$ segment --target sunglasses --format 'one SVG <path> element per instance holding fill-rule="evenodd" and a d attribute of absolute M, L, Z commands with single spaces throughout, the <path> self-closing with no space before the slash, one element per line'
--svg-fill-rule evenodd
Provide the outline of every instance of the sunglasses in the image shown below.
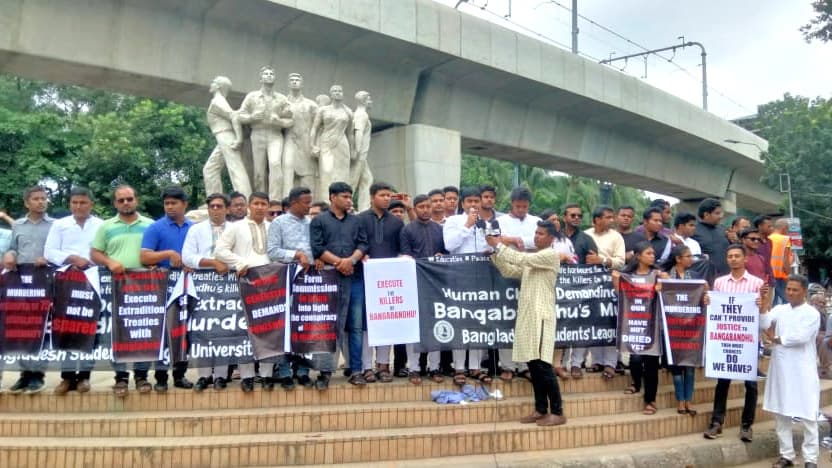
<path fill-rule="evenodd" d="M 572 214 L 568 214 L 565 216 L 572 218 L 582 218 L 583 216 L 583 214 L 579 213 L 570 213 Z"/>
<path fill-rule="evenodd" d="M 134 201 L 136 199 L 133 197 L 125 197 L 127 198 L 122 198 L 116 199 L 116 202 L 119 203 L 129 203 Z"/>
<path fill-rule="evenodd" d="M 762 240 L 762 238 L 758 237 L 747 237 L 744 239 L 746 239 L 753 242 L 761 242 Z"/>

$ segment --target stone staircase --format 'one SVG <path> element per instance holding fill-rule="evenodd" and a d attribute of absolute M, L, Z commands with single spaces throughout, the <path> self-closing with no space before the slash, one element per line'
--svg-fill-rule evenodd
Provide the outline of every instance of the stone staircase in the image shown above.
<path fill-rule="evenodd" d="M 545 428 L 515 422 L 533 409 L 531 384 L 518 379 L 508 385 L 496 380 L 491 389 L 501 389 L 505 399 L 462 405 L 439 405 L 430 401 L 430 391 L 453 388 L 450 379 L 439 385 L 426 382 L 416 387 L 401 378 L 390 384 L 375 383 L 361 389 L 350 386 L 342 379 L 335 379 L 326 393 L 300 387 L 290 392 L 277 388 L 271 392 L 242 393 L 236 382 L 220 393 L 210 389 L 202 393 L 173 389 L 164 394 L 139 395 L 133 392 L 124 400 L 115 399 L 108 390 L 110 373 L 96 373 L 92 392 L 82 395 L 73 392 L 60 398 L 47 393 L 31 396 L 0 393 L 0 467 L 39 467 L 64 466 L 111 467 L 262 466 L 376 462 L 576 448 L 653 440 L 702 432 L 709 422 L 714 381 L 705 379 L 700 369 L 695 394 L 697 417 L 676 414 L 671 375 L 661 370 L 657 415 L 643 416 L 641 395 L 623 395 L 630 377 L 620 376 L 609 382 L 589 373 L 583 379 L 561 381 L 568 423 L 564 426 Z M 734 384 L 729 395 L 726 437 L 733 437 L 742 407 L 743 385 Z M 823 380 L 822 406 L 832 404 L 832 383 Z M 758 407 L 758 422 L 771 418 Z"/>

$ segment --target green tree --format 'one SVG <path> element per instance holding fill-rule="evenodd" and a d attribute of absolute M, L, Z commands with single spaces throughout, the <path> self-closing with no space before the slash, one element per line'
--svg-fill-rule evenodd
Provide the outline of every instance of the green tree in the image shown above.
<path fill-rule="evenodd" d="M 766 156 L 766 176 L 763 181 L 773 188 L 779 188 L 779 174 L 788 174 L 791 180 L 793 203 L 796 215 L 802 219 L 804 246 L 807 256 L 827 259 L 832 258 L 832 240 L 829 235 L 832 228 L 832 174 L 830 170 L 832 159 L 832 100 L 819 98 L 813 99 L 786 94 L 782 99 L 759 106 L 755 127 L 759 129 L 760 135 L 769 141 L 769 150 Z"/>
<path fill-rule="evenodd" d="M 824 42 L 828 42 L 832 41 L 832 0 L 814 0 L 812 5 L 815 15 L 808 23 L 799 29 L 807 42 L 818 40 Z"/>

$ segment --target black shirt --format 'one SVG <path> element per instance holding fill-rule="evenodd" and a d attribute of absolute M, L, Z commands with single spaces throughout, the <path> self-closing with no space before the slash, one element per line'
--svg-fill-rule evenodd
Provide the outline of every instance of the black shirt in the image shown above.
<path fill-rule="evenodd" d="M 634 231 L 631 231 L 627 233 L 620 233 L 625 243 L 625 252 L 629 252 L 634 251 L 636 245 L 639 241 L 644 239 L 643 235 Z"/>
<path fill-rule="evenodd" d="M 369 209 L 359 214 L 358 218 L 366 234 L 368 243 L 368 249 L 366 253 L 371 259 L 376 258 L 390 258 L 397 257 L 400 252 L 400 234 L 404 224 L 400 219 L 385 211 L 381 217 L 377 216 L 373 210 Z"/>
<path fill-rule="evenodd" d="M 336 256 L 343 258 L 351 256 L 356 249 L 366 254 L 368 249 L 367 236 L 357 216 L 347 213 L 343 218 L 338 219 L 331 210 L 326 210 L 312 220 L 310 224 L 310 242 L 313 255 L 315 259 L 320 258 L 324 251 L 328 251 Z M 361 277 L 361 262 L 357 262 L 354 269 L 354 276 Z"/>
<path fill-rule="evenodd" d="M 575 253 L 578 258 L 578 264 L 586 264 L 586 257 L 589 252 L 593 251 L 597 253 L 598 249 L 594 240 L 588 235 L 582 231 L 576 229 L 572 236 L 567 236 L 570 240 L 572 242 Z"/>
<path fill-rule="evenodd" d="M 638 242 L 646 241 L 650 243 L 654 251 L 654 265 L 658 267 L 663 262 L 669 257 L 670 250 L 667 247 L 670 239 L 660 232 L 655 235 L 652 240 L 647 240 L 647 232 L 637 232 L 633 238 L 633 245 L 640 243 Z M 668 255 L 664 255 L 667 250 Z"/>
<path fill-rule="evenodd" d="M 727 264 L 726 254 L 729 243 L 722 226 L 705 223 L 700 220 L 697 222 L 695 232 L 692 237 L 699 243 L 703 254 L 707 254 L 710 261 L 714 266 L 718 277 L 729 273 L 730 269 Z"/>
<path fill-rule="evenodd" d="M 444 244 L 443 231 L 442 226 L 435 222 L 431 221 L 423 223 L 418 220 L 414 220 L 405 226 L 401 231 L 400 238 L 401 254 L 408 255 L 414 258 L 422 258 L 434 256 L 437 253 L 447 254 Z"/>

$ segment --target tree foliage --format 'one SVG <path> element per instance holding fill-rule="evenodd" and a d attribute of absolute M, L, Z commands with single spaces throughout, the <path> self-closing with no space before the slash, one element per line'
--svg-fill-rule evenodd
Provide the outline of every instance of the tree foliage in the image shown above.
<path fill-rule="evenodd" d="M 832 0 L 814 0 L 812 5 L 815 15 L 808 23 L 800 28 L 800 30 L 807 42 L 818 40 L 824 42 L 828 42 L 832 41 Z"/>
<path fill-rule="evenodd" d="M 40 183 L 50 190 L 53 204 L 66 207 L 69 190 L 76 185 L 88 187 L 99 203 L 97 209 L 102 215 L 111 213 L 109 200 L 113 186 L 124 183 L 133 185 L 140 196 L 140 209 L 152 216 L 160 216 L 163 210 L 158 195 L 166 184 L 177 183 L 183 185 L 194 200 L 199 200 L 204 191 L 201 169 L 215 142 L 204 121 L 204 110 L 165 101 L 140 98 L 73 86 L 59 85 L 0 76 L 0 165 L 8 175 L 0 180 L 0 207 L 19 215 L 22 211 L 21 194 L 26 187 Z"/>
<path fill-rule="evenodd" d="M 758 118 L 754 124 L 761 136 L 769 140 L 769 150 L 766 156 L 766 182 L 771 188 L 779 189 L 779 174 L 790 174 L 793 202 L 796 216 L 801 217 L 805 251 L 808 256 L 819 258 L 832 258 L 832 239 L 828 236 L 832 228 L 832 146 L 832 100 L 818 98 L 814 100 L 787 94 L 781 99 L 758 107 Z"/>
<path fill-rule="evenodd" d="M 519 165 L 519 183 L 532 191 L 533 199 L 530 208 L 531 213 L 539 213 L 545 209 L 554 209 L 560 211 L 566 204 L 575 203 L 581 206 L 585 214 L 601 204 L 601 183 L 596 180 L 581 177 L 556 175 L 542 168 Z M 500 211 L 509 211 L 510 193 L 513 187 L 513 163 L 470 155 L 463 155 L 462 168 L 462 186 L 475 186 L 485 184 L 493 185 L 497 190 L 497 199 L 496 208 Z M 613 186 L 610 195 L 609 205 L 614 208 L 619 206 L 632 205 L 638 214 L 649 205 L 650 201 L 642 191 L 624 186 Z M 587 215 L 583 222 L 588 223 L 591 221 Z"/>

